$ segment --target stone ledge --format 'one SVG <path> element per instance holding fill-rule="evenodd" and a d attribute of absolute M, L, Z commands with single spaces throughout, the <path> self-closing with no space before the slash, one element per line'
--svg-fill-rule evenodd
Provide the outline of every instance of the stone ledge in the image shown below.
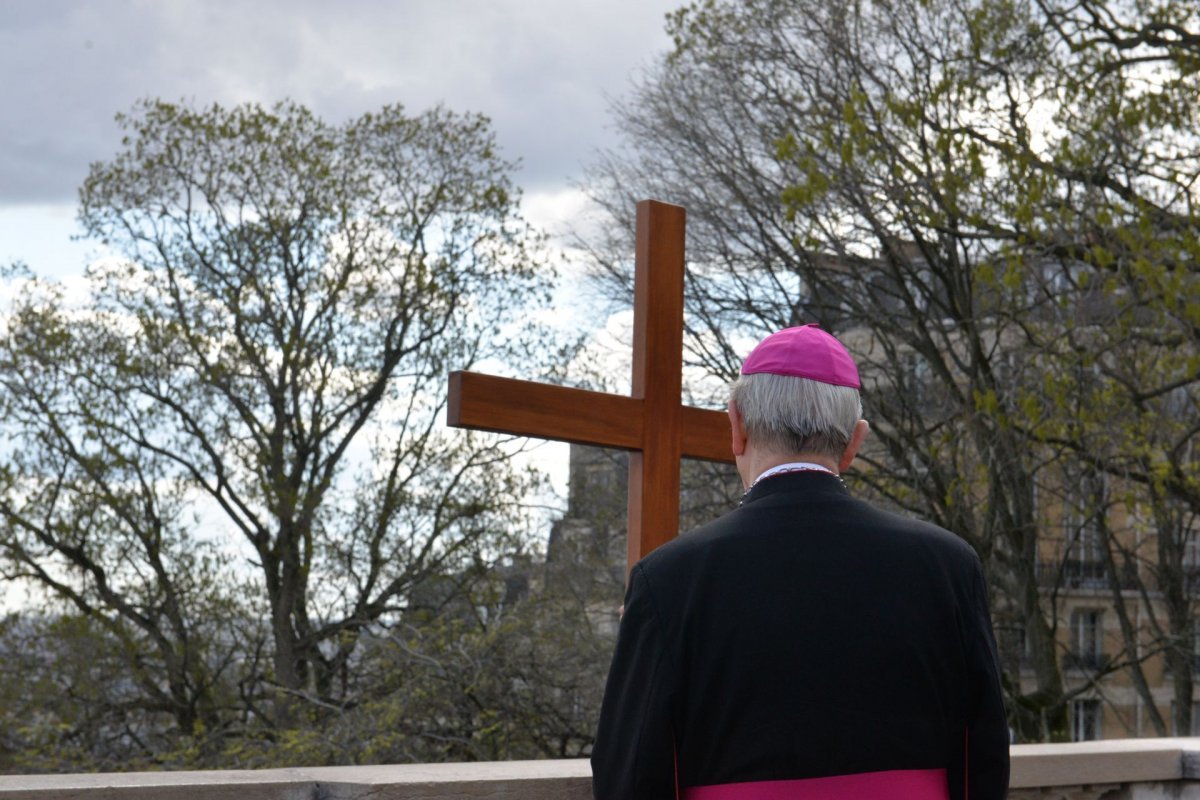
<path fill-rule="evenodd" d="M 394 765 L 272 769 L 12 776 L 0 776 L 0 800 L 116 800 L 123 797 L 138 800 L 180 800 L 198 798 L 264 800 L 448 800 L 452 798 L 498 800 L 586 800 L 591 797 L 591 771 L 587 760 Z"/>
<path fill-rule="evenodd" d="M 222 800 L 410 800 L 587 800 L 590 796 L 590 766 L 586 760 L 295 768 L 288 769 L 0 776 L 0 800 L 117 800 L 177 800 L 200 797 Z M 1029 796 L 1028 790 L 1108 785 L 1193 783 L 1200 780 L 1200 738 L 1113 740 L 1087 743 L 1013 746 L 1012 787 L 1020 797 Z M 1043 796 L 1059 796 L 1058 791 Z"/>
<path fill-rule="evenodd" d="M 1200 778 L 1200 774 L 1191 765 L 1200 763 L 1200 738 L 1169 738 L 1165 739 L 1129 739 L 1060 744 L 1014 745 L 1011 750 L 1012 768 L 1010 783 L 1011 788 L 1041 787 L 1171 781 Z"/>

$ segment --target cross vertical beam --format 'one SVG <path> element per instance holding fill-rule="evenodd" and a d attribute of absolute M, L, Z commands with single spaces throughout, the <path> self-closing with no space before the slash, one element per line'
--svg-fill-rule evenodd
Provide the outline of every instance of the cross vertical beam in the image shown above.
<path fill-rule="evenodd" d="M 643 424 L 641 449 L 630 453 L 629 464 L 627 565 L 631 565 L 677 534 L 680 497 L 682 346 L 684 272 L 685 208 L 652 201 L 643 201 L 637 205 L 636 230 L 632 396 L 643 401 Z"/>

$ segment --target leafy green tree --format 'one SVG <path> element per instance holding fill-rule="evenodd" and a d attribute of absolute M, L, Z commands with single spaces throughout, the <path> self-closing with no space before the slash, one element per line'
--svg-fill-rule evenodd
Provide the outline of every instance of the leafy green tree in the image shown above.
<path fill-rule="evenodd" d="M 93 165 L 81 191 L 80 221 L 116 255 L 90 269 L 83 299 L 18 269 L 5 275 L 12 297 L 0 335 L 0 415 L 9 444 L 0 453 L 0 557 L 5 577 L 32 582 L 46 591 L 47 617 L 71 616 L 104 636 L 131 680 L 128 702 L 147 716 L 138 728 L 212 739 L 288 729 L 320 710 L 332 713 L 359 701 L 362 636 L 376 625 L 396 622 L 420 581 L 507 552 L 526 521 L 521 499 L 536 477 L 508 466 L 512 447 L 497 438 L 448 433 L 440 422 L 446 372 L 491 360 L 519 360 L 527 371 L 545 367 L 551 353 L 530 311 L 545 299 L 551 276 L 538 238 L 518 216 L 519 197 L 485 118 L 436 109 L 413 117 L 393 105 L 334 127 L 295 104 L 199 108 L 148 100 L 118 119 L 127 133 L 115 158 Z"/>
<path fill-rule="evenodd" d="M 1195 521 L 1200 510 L 1200 466 L 1194 452 L 1200 414 L 1200 281 L 1195 174 L 1200 167 L 1199 116 L 1192 100 L 1200 86 L 1200 9 L 1195 2 L 1098 3 L 1088 0 L 1078 3 L 1040 2 L 1035 6 L 1046 55 L 1009 81 L 1034 88 L 1024 106 L 1046 115 L 1041 137 L 995 134 L 982 138 L 1010 173 L 1030 187 L 1015 242 L 1061 264 L 1066 284 L 1047 316 L 1054 324 L 1026 326 L 1028 339 L 1056 368 L 1044 391 L 1029 399 L 1032 438 L 1066 449 L 1091 472 L 1114 480 L 1123 508 L 1145 517 L 1152 547 L 1133 547 L 1128 536 L 1106 538 L 1115 552 L 1111 574 L 1148 574 L 1164 605 L 1144 604 L 1153 637 L 1148 651 L 1163 651 L 1175 690 L 1173 725 L 1168 726 L 1147 703 L 1159 734 L 1192 730 L 1195 591 Z M 1023 102 L 1012 95 L 998 110 L 1019 119 Z M 1131 666 L 1136 686 L 1144 681 L 1136 662 Z M 1114 582 L 1114 604 L 1122 608 Z M 1127 632 L 1127 651 L 1135 647 Z"/>
<path fill-rule="evenodd" d="M 998 625 L 1025 639 L 1034 678 L 1032 688 L 1021 686 L 1015 662 L 1008 672 L 1013 725 L 1022 739 L 1066 738 L 1069 732 L 1055 602 L 1038 592 L 1052 516 L 1046 497 L 1082 468 L 1141 486 L 1121 507 L 1162 507 L 1155 496 L 1188 506 L 1195 485 L 1194 414 L 1181 423 L 1170 409 L 1195 410 L 1197 393 L 1194 191 L 1194 4 L 1145 4 L 881 1 L 848 6 L 795 0 L 706 1 L 679 10 L 668 22 L 676 47 L 615 110 L 629 146 L 600 160 L 589 183 L 602 210 L 624 222 L 638 196 L 659 196 L 689 207 L 688 341 L 694 362 L 713 375 L 732 377 L 747 337 L 814 318 L 845 337 L 864 371 L 875 443 L 857 480 L 891 503 L 932 519 L 969 539 L 989 566 Z M 628 290 L 628 273 L 619 238 L 590 241 L 599 276 L 618 294 Z M 1181 579 L 1180 548 L 1164 538 L 1158 554 L 1177 554 L 1145 589 Z M 1191 641 L 1173 622 L 1146 652 Z M 1112 526 L 1123 526 L 1111 497 L 1093 505 Z M 1139 641 L 1129 640 L 1125 664 L 1137 672 Z M 1192 602 L 1181 590 L 1172 621 Z M 1134 537 L 1114 534 L 1105 541 L 1114 548 Z M 1128 569 L 1111 569 L 1115 588 Z"/>

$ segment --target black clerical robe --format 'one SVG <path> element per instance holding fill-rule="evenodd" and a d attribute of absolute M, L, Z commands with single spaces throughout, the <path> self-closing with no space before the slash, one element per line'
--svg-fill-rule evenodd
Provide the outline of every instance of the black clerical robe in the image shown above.
<path fill-rule="evenodd" d="M 964 541 L 939 527 L 879 510 L 851 496 L 836 476 L 816 471 L 774 475 L 756 484 L 739 508 L 647 555 L 633 568 L 592 756 L 594 796 L 599 800 L 770 798 L 840 798 L 1001 800 L 1008 781 L 1008 734 L 983 574 L 978 556 Z"/>

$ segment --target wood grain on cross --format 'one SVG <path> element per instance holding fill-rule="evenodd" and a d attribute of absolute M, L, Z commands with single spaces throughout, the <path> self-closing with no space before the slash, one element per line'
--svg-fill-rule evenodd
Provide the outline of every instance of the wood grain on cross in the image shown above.
<path fill-rule="evenodd" d="M 632 393 L 630 397 L 465 372 L 450 373 L 448 425 L 630 450 L 628 504 L 628 566 L 677 535 L 680 500 L 680 461 L 683 457 L 732 463 L 729 423 L 725 412 L 686 407 L 681 403 L 685 210 L 681 207 L 648 200 L 637 205 Z"/>

